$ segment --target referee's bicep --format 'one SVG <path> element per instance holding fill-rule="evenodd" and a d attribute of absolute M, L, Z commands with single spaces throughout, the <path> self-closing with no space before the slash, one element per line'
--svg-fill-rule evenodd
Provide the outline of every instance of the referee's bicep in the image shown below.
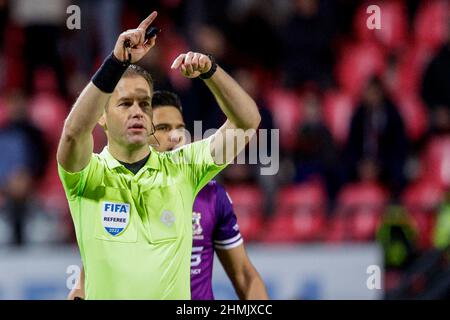
<path fill-rule="evenodd" d="M 57 154 L 57 159 L 58 163 L 65 171 L 70 172 L 78 172 L 82 170 L 89 164 L 93 151 L 93 137 L 91 133 L 80 135 L 75 136 L 70 134 L 66 128 L 64 128 L 58 147 Z"/>

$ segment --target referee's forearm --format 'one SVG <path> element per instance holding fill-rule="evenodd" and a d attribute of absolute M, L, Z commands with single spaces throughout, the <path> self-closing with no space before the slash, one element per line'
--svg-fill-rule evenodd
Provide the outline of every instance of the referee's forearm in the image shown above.
<path fill-rule="evenodd" d="M 111 94 L 102 92 L 100 89 L 98 89 L 91 81 L 84 89 L 76 101 L 65 122 L 63 135 L 70 139 L 76 139 L 92 132 L 96 125 L 104 110 L 104 108 Z"/>
<path fill-rule="evenodd" d="M 61 138 L 58 146 L 57 155 L 57 161 L 66 171 L 73 172 L 78 172 L 87 166 L 90 160 L 93 149 L 93 141 L 92 132 L 97 122 L 103 113 L 103 109 L 109 98 L 110 94 L 105 93 L 98 89 L 93 83 L 89 83 L 82 92 L 75 103 L 65 122 Z"/>

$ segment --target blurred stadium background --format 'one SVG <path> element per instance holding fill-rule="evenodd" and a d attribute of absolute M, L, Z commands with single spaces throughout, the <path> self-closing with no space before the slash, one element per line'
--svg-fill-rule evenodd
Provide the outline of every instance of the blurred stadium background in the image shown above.
<path fill-rule="evenodd" d="M 280 168 L 276 176 L 260 176 L 258 165 L 231 165 L 217 179 L 225 185 L 232 199 L 251 258 L 267 283 L 271 297 L 277 299 L 429 299 L 450 297 L 450 195 L 450 3 L 443 0 L 354 1 L 350 0 L 161 0 L 157 1 L 129 0 L 0 0 L 0 299 L 64 299 L 67 292 L 66 283 L 72 274 L 69 266 L 80 264 L 74 233 L 66 201 L 56 171 L 55 152 L 64 119 L 74 101 L 103 59 L 112 49 L 117 35 L 123 30 L 133 27 L 154 8 L 160 12 L 157 23 L 162 29 L 156 48 L 141 62 L 154 76 L 156 89 L 172 89 L 181 96 L 187 126 L 192 130 L 193 120 L 202 120 L 204 130 L 219 127 L 225 118 L 201 82 L 188 80 L 168 71 L 172 61 L 181 52 L 192 50 L 214 54 L 221 65 L 234 76 L 256 100 L 264 117 L 260 128 L 280 130 Z M 217 298 L 235 298 L 231 287 L 218 263 L 213 274 Z M 381 7 L 381 30 L 368 30 L 366 8 L 373 3 Z M 81 30 L 68 30 L 66 8 L 73 3 L 81 8 Z M 381 268 L 381 290 L 367 287 L 371 264 Z M 101 150 L 106 140 L 99 128 L 95 133 L 96 152 Z"/>

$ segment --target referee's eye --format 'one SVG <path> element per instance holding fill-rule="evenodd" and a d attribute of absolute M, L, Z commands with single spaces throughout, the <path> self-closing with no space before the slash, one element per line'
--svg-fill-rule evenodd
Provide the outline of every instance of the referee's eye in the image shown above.
<path fill-rule="evenodd" d="M 146 112 L 150 110 L 151 108 L 151 106 L 149 102 L 145 101 L 140 103 L 140 107 Z"/>
<path fill-rule="evenodd" d="M 120 103 L 119 106 L 122 107 L 128 107 L 132 106 L 132 103 L 128 101 L 127 101 Z"/>

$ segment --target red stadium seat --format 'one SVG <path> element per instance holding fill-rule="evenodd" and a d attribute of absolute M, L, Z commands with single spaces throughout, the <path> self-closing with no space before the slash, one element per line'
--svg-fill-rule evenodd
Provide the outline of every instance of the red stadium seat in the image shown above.
<path fill-rule="evenodd" d="M 391 81 L 390 94 L 398 107 L 405 124 L 408 136 L 413 140 L 417 140 L 424 134 L 427 129 L 428 121 L 428 116 L 427 109 L 420 96 L 421 84 L 425 69 L 431 57 L 431 51 L 425 47 L 416 44 L 412 44 L 406 49 L 405 53 L 401 56 L 394 73 Z"/>
<path fill-rule="evenodd" d="M 343 187 L 338 196 L 338 202 L 336 212 L 330 227 L 330 231 L 327 236 L 327 240 L 332 241 L 342 241 L 346 240 L 357 241 L 369 241 L 374 239 L 376 231 L 378 227 L 388 199 L 386 191 L 379 185 L 375 183 L 354 183 Z"/>
<path fill-rule="evenodd" d="M 382 212 L 384 208 L 385 203 L 387 199 L 387 195 L 385 191 L 382 186 L 376 183 L 366 183 L 362 182 L 360 183 L 352 183 L 344 186 L 338 196 L 338 203 L 345 208 L 355 208 L 365 210 L 370 210 L 374 212 Z"/>
<path fill-rule="evenodd" d="M 323 103 L 323 114 L 325 123 L 330 131 L 336 143 L 343 145 L 346 141 L 348 136 L 351 120 L 355 107 L 350 97 L 342 92 L 338 91 L 329 91 L 325 93 Z"/>
<path fill-rule="evenodd" d="M 338 243 L 346 241 L 350 232 L 347 231 L 349 223 L 347 221 L 348 216 L 340 214 L 342 215 L 337 215 L 333 216 L 329 222 L 328 221 L 327 231 L 325 239 L 326 242 L 334 243 Z"/>
<path fill-rule="evenodd" d="M 394 95 L 407 94 L 405 95 L 417 94 L 420 90 L 423 74 L 432 56 L 432 51 L 416 42 L 411 44 L 400 57 L 399 60 L 396 71 L 393 92 Z"/>
<path fill-rule="evenodd" d="M 419 180 L 419 181 L 407 187 L 402 196 L 402 201 L 406 208 L 413 210 L 419 209 L 425 211 L 436 211 L 436 210 L 444 199 L 444 190 L 437 184 L 432 181 L 426 180 Z"/>
<path fill-rule="evenodd" d="M 263 224 L 263 193 L 257 185 L 239 185 L 237 186 L 227 186 L 226 190 L 232 201 L 234 210 L 238 219 L 238 222 L 241 234 L 246 241 L 250 241 L 257 240 L 261 232 Z"/>
<path fill-rule="evenodd" d="M 435 183 L 444 188 L 450 187 L 450 135 L 443 136 L 437 136 L 431 139 L 428 144 L 425 151 L 422 155 L 422 167 L 421 178 L 429 180 Z"/>
<path fill-rule="evenodd" d="M 436 213 L 440 204 L 441 204 L 444 199 L 444 190 L 437 184 L 432 181 L 426 180 L 421 180 L 409 186 L 402 195 L 402 202 L 414 222 L 419 235 L 419 244 L 422 249 L 430 248 L 432 244 L 432 239 L 436 217 Z"/>
<path fill-rule="evenodd" d="M 280 129 L 280 144 L 283 149 L 288 150 L 292 150 L 296 145 L 296 140 L 303 115 L 303 108 L 300 97 L 299 97 L 293 92 L 280 88 L 276 88 L 268 91 L 266 97 L 269 109 L 270 109 L 274 118 L 275 126 Z"/>
<path fill-rule="evenodd" d="M 447 36 L 447 31 L 449 6 L 448 1 L 442 0 L 432 0 L 430 1 L 423 1 L 417 12 L 417 15 L 414 24 L 414 28 L 415 38 L 417 42 L 432 49 L 435 49 L 442 45 L 445 41 Z"/>
<path fill-rule="evenodd" d="M 385 68 L 384 53 L 380 46 L 373 42 L 360 42 L 358 43 L 350 44 L 343 47 L 340 57 L 336 65 L 335 73 L 337 81 L 341 89 L 352 98 L 353 102 L 357 99 L 370 78 L 374 75 L 381 75 Z"/>
<path fill-rule="evenodd" d="M 400 95 L 394 98 L 399 110 L 398 110 L 402 118 L 405 125 L 406 132 L 410 139 L 417 141 L 426 131 L 428 127 L 428 116 L 427 109 L 420 97 L 416 94 L 409 95 L 403 94 L 405 95 Z"/>
<path fill-rule="evenodd" d="M 408 22 L 406 15 L 406 9 L 404 1 L 398 0 L 396 1 L 375 1 L 370 3 L 370 5 L 379 5 L 381 12 L 381 17 L 382 25 L 381 29 L 376 29 L 372 30 L 367 27 L 367 20 L 369 15 L 367 12 L 368 4 L 366 3 L 360 6 L 355 15 L 353 25 L 357 38 L 362 41 L 375 40 L 390 50 L 401 48 L 406 43 L 407 37 Z"/>
<path fill-rule="evenodd" d="M 307 183 L 298 185 L 286 187 L 279 192 L 277 202 L 277 208 L 274 216 L 269 223 L 264 241 L 271 242 L 317 241 L 321 239 L 324 232 L 325 218 L 326 196 L 322 186 L 315 183 Z"/>

